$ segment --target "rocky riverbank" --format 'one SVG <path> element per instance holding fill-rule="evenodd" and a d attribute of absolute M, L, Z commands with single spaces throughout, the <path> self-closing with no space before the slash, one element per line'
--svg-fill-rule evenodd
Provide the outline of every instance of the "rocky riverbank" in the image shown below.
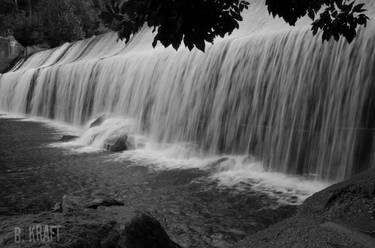
<path fill-rule="evenodd" d="M 322 191 L 315 194 L 306 200 L 300 207 L 296 215 L 290 218 L 276 224 L 241 241 L 238 247 L 249 248 L 266 248 L 295 247 L 308 248 L 312 247 L 327 248 L 371 248 L 375 247 L 375 170 L 373 169 L 362 173 L 344 182 L 336 184 Z"/>
<path fill-rule="evenodd" d="M 375 248 L 375 169 L 357 176 L 347 181 L 332 186 L 308 198 L 299 208 L 297 213 L 293 216 L 254 234 L 250 235 L 237 229 L 227 229 L 227 235 L 240 235 L 244 239 L 237 244 L 231 244 L 225 241 L 221 235 L 212 235 L 209 247 L 217 247 L 221 248 L 234 247 L 253 248 L 274 247 L 296 247 L 307 248 L 311 247 L 328 248 L 344 248 L 348 247 L 369 248 Z M 0 244 L 4 247 L 19 247 L 19 243 L 14 242 L 14 226 L 24 230 L 22 247 L 38 247 L 46 245 L 50 247 L 80 247 L 103 248 L 115 247 L 126 248 L 134 248 L 124 243 L 127 238 L 126 230 L 133 217 L 137 215 L 137 209 L 129 202 L 122 204 L 115 200 L 94 199 L 65 196 L 62 203 L 53 211 L 27 215 L 8 217 L 0 217 Z M 156 214 L 156 218 L 161 222 L 162 232 L 168 231 L 172 240 L 178 243 L 183 247 L 195 247 L 175 233 L 176 228 L 183 232 L 184 223 L 169 223 L 165 215 Z M 28 228 L 38 223 L 45 223 L 42 225 L 56 225 L 62 228 L 59 240 L 52 239 L 47 242 L 42 240 L 44 236 L 33 230 L 31 237 Z M 142 229 L 137 237 L 142 240 L 147 238 L 153 228 L 148 228 L 141 225 Z M 279 211 L 263 211 L 264 215 L 280 214 L 283 212 L 280 208 Z M 284 216 L 293 213 L 292 209 L 284 208 Z M 187 225 L 185 231 L 190 232 Z M 35 242 L 30 242 L 30 236 Z M 91 207 L 95 202 L 95 208 Z"/>

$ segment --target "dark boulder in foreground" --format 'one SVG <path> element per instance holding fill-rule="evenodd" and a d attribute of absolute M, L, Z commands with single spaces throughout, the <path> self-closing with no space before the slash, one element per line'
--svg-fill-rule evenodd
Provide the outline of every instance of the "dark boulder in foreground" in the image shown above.
<path fill-rule="evenodd" d="M 130 248 L 181 248 L 181 246 L 171 240 L 166 232 L 159 222 L 153 217 L 149 215 L 142 213 L 138 213 L 126 224 L 123 232 L 121 233 L 119 243 L 119 247 Z"/>
<path fill-rule="evenodd" d="M 68 142 L 76 139 L 80 137 L 72 135 L 71 135 L 65 135 L 61 137 L 60 141 L 63 142 Z"/>
<path fill-rule="evenodd" d="M 114 152 L 120 152 L 135 149 L 135 143 L 134 138 L 127 135 L 124 135 L 114 139 L 111 139 L 105 142 L 104 148 L 109 151 Z"/>

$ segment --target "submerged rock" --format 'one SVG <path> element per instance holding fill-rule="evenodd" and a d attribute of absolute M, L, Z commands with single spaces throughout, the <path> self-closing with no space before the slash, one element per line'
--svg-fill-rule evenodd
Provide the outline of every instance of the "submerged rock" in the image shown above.
<path fill-rule="evenodd" d="M 79 138 L 78 136 L 70 135 L 65 135 L 59 140 L 62 142 L 68 142 L 73 140 Z"/>
<path fill-rule="evenodd" d="M 107 150 L 113 152 L 120 152 L 124 151 L 131 150 L 135 149 L 135 141 L 133 137 L 126 135 L 121 136 L 121 137 L 109 140 L 105 142 L 104 147 Z"/>
<path fill-rule="evenodd" d="M 105 207 L 118 206 L 124 206 L 124 203 L 115 199 L 96 199 L 90 203 L 86 206 L 87 208 L 96 209 L 101 206 Z"/>
<path fill-rule="evenodd" d="M 97 209 L 101 207 L 124 206 L 124 203 L 118 200 L 110 198 L 98 198 L 93 200 L 88 198 L 81 197 L 69 195 L 64 195 L 61 203 L 57 203 L 54 208 L 55 213 L 57 211 L 61 211 L 64 213 L 73 212 L 85 209 Z"/>

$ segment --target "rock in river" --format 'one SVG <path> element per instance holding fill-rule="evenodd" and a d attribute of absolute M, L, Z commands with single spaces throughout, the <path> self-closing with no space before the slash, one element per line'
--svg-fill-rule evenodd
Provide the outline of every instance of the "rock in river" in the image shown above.
<path fill-rule="evenodd" d="M 135 149 L 135 143 L 134 138 L 127 135 L 124 135 L 118 138 L 112 139 L 111 139 L 105 142 L 104 147 L 107 150 L 113 152 L 120 152 Z"/>
<path fill-rule="evenodd" d="M 99 126 L 107 119 L 108 119 L 109 115 L 108 114 L 104 114 L 98 117 L 92 122 L 91 121 L 90 128 L 94 127 Z"/>

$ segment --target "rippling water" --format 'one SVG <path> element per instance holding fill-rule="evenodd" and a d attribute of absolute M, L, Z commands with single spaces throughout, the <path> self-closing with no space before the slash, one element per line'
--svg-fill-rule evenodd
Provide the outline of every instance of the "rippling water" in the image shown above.
<path fill-rule="evenodd" d="M 192 168 L 161 170 L 156 170 L 144 163 L 129 160 L 113 161 L 110 153 L 102 151 L 93 153 L 72 153 L 64 148 L 51 147 L 62 135 L 72 131 L 65 126 L 51 127 L 51 123 L 32 121 L 28 119 L 18 119 L 1 116 L 0 121 L 0 188 L 0 218 L 5 215 L 38 213 L 42 211 L 49 211 L 66 194 L 95 198 L 106 197 L 116 198 L 124 202 L 125 206 L 149 212 L 168 223 L 168 231 L 182 244 L 191 247 L 211 247 L 213 240 L 218 237 L 229 245 L 234 244 L 245 236 L 260 230 L 293 213 L 295 208 L 281 205 L 277 199 L 257 190 L 253 190 L 250 184 L 246 185 L 240 190 L 220 186 L 216 180 L 210 180 L 210 172 Z M 297 197 L 290 197 L 290 201 L 298 201 Z"/>

